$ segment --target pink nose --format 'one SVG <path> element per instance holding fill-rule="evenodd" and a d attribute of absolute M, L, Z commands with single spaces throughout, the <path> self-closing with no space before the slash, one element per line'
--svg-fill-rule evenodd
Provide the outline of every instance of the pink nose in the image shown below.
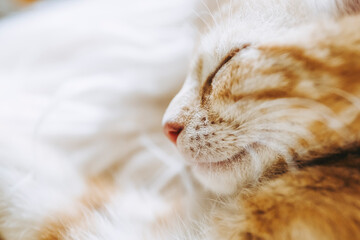
<path fill-rule="evenodd" d="M 164 132 L 167 137 L 176 145 L 177 139 L 179 135 L 183 129 L 184 128 L 182 124 L 175 122 L 167 122 L 164 126 Z"/>

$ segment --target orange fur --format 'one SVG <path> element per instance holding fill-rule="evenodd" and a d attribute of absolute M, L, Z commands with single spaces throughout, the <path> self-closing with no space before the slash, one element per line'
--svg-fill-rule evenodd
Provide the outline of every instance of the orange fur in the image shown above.
<path fill-rule="evenodd" d="M 312 166 L 305 166 L 299 171 L 285 174 L 270 182 L 260 187 L 251 194 L 246 196 L 239 196 L 237 204 L 223 206 L 216 210 L 214 221 L 214 225 L 217 229 L 217 239 L 245 240 L 254 239 L 272 239 L 276 240 L 301 239 L 353 239 L 360 234 L 360 157 L 350 155 L 338 157 L 338 159 L 323 159 L 323 162 Z"/>
<path fill-rule="evenodd" d="M 182 125 L 183 129 L 177 140 L 178 147 L 190 164 L 195 175 L 204 186 L 217 193 L 225 195 L 223 202 L 215 207 L 213 213 L 213 239 L 225 240 L 350 239 L 360 235 L 360 159 L 358 151 L 360 146 L 360 33 L 356 26 L 360 26 L 359 1 L 336 1 L 338 11 L 335 18 L 311 21 L 293 26 L 289 32 L 270 40 L 251 43 L 238 43 L 228 47 L 227 54 L 215 45 L 214 53 L 209 54 L 207 48 L 199 50 L 198 59 L 181 93 L 170 106 L 165 118 Z M 175 105 L 184 103 L 176 112 Z"/>
<path fill-rule="evenodd" d="M 314 121 L 306 123 L 314 138 L 310 140 L 302 139 L 304 145 L 298 145 L 291 153 L 299 165 L 300 170 L 288 172 L 283 164 L 279 175 L 275 164 L 271 165 L 265 173 L 268 180 L 275 177 L 273 181 L 261 181 L 260 187 L 253 189 L 249 195 L 239 195 L 238 202 L 216 209 L 213 225 L 217 228 L 216 239 L 247 240 L 275 239 L 273 240 L 302 239 L 353 239 L 360 234 L 360 158 L 356 155 L 327 157 L 319 161 L 313 161 L 319 157 L 331 155 L 337 152 L 345 152 L 359 147 L 359 110 L 353 101 L 345 96 L 334 93 L 331 89 L 345 93 L 356 98 L 360 96 L 360 33 L 352 26 L 360 26 L 360 16 L 346 18 L 338 23 L 342 30 L 336 34 L 325 32 L 322 38 L 314 41 L 310 46 L 299 42 L 282 45 L 268 45 L 258 46 L 261 57 L 250 62 L 245 60 L 234 61 L 215 78 L 217 82 L 208 96 L 208 104 L 221 101 L 223 106 L 240 101 L 249 102 L 245 109 L 239 111 L 251 111 L 248 107 L 275 100 L 296 98 L 305 99 L 320 103 L 331 110 L 334 118 L 338 118 L 347 123 L 337 131 L 324 122 Z M 241 84 L 246 87 L 246 82 L 257 81 L 260 75 L 263 82 L 277 77 L 282 80 L 274 87 L 262 88 L 237 92 L 233 91 L 236 85 Z M 356 117 L 348 122 L 346 118 L 349 109 Z M 285 117 L 277 121 L 292 121 L 291 117 Z M 301 106 L 290 106 L 301 111 Z M 310 85 L 304 85 L 304 81 L 311 81 Z M 265 63 L 256 66 L 255 61 Z M 338 132 L 346 133 L 346 138 Z M 309 166 L 305 161 L 310 161 Z"/>
<path fill-rule="evenodd" d="M 38 240 L 57 240 L 68 239 L 67 235 L 70 228 L 82 227 L 86 228 L 86 222 L 88 213 L 100 211 L 111 198 L 114 187 L 113 181 L 111 181 L 107 178 L 97 178 L 89 181 L 89 188 L 87 192 L 81 197 L 71 210 L 65 213 L 63 212 L 56 215 L 56 218 L 49 218 L 44 224 L 43 228 L 39 231 L 38 236 L 39 234 Z"/>

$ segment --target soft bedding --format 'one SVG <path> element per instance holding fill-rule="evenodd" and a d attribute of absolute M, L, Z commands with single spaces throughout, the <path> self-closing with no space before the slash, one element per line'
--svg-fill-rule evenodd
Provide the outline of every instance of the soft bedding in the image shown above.
<path fill-rule="evenodd" d="M 188 233 L 195 237 L 197 229 L 185 228 L 188 214 L 184 209 L 191 211 L 188 195 L 193 194 L 193 186 L 174 147 L 166 141 L 161 129 L 161 118 L 168 103 L 182 84 L 193 48 L 195 32 L 191 28 L 193 1 L 139 0 L 132 1 L 98 0 L 78 0 L 74 1 L 53 1 L 35 4 L 30 9 L 1 20 L 0 27 L 0 232 L 4 240 L 59 239 L 167 239 L 177 231 L 179 239 L 184 239 Z"/>

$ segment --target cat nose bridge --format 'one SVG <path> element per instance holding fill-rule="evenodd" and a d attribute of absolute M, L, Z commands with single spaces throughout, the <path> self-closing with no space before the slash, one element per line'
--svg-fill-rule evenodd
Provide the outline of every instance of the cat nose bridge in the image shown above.
<path fill-rule="evenodd" d="M 194 93 L 192 84 L 187 84 L 185 83 L 183 87 L 179 93 L 175 97 L 171 102 L 163 117 L 163 126 L 165 135 L 175 144 L 181 132 L 186 128 L 187 125 L 191 120 L 195 102 L 196 104 L 197 95 Z"/>

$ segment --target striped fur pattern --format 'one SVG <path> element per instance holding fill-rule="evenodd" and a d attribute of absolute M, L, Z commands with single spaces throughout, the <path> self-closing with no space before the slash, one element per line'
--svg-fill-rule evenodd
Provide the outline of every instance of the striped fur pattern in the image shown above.
<path fill-rule="evenodd" d="M 213 214 L 214 239 L 351 239 L 355 236 L 360 236 L 360 218 L 359 159 L 358 154 L 360 131 L 360 17 L 357 13 L 360 9 L 360 1 L 325 1 L 254 0 L 250 1 L 232 1 L 220 7 L 205 30 L 189 75 L 182 89 L 171 103 L 163 119 L 164 123 L 174 122 L 184 126 L 177 140 L 177 147 L 197 179 L 208 189 L 217 194 L 222 195 L 225 200 Z"/>

